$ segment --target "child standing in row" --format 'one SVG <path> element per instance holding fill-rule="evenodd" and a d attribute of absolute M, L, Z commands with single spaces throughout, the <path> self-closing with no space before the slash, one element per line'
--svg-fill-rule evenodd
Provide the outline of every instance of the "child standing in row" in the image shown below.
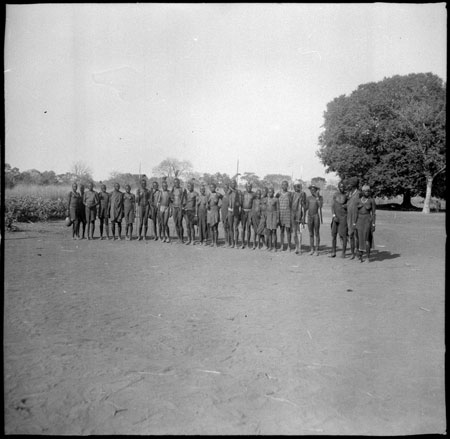
<path fill-rule="evenodd" d="M 277 249 L 277 228 L 280 222 L 280 206 L 279 199 L 274 196 L 274 189 L 270 187 L 268 194 L 267 204 L 266 209 L 266 227 L 268 230 L 268 249 L 266 250 L 272 251 L 272 248 L 276 253 Z"/>

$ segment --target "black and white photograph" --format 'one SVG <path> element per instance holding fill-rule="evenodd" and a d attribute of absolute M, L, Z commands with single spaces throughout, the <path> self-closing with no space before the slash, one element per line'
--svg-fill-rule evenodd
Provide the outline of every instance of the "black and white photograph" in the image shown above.
<path fill-rule="evenodd" d="M 4 49 L 4 137 L 2 156 L 2 267 L 4 271 L 3 328 L 4 435 L 187 435 L 390 436 L 446 434 L 445 359 L 446 147 L 447 4 L 437 3 L 10 3 L 5 6 Z"/>

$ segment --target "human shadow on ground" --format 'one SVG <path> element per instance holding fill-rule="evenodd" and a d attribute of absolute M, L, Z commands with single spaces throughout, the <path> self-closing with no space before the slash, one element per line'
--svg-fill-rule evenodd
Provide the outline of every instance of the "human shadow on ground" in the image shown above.
<path fill-rule="evenodd" d="M 401 254 L 393 253 L 392 253 L 388 251 L 382 251 L 374 250 L 376 251 L 371 251 L 371 254 L 370 259 L 374 261 L 381 261 L 395 259 L 401 257 Z"/>
<path fill-rule="evenodd" d="M 380 261 L 395 259 L 402 256 L 400 255 L 402 254 L 392 253 L 388 251 L 371 250 L 370 256 L 370 260 L 375 261 Z M 320 246 L 319 253 L 321 254 L 330 256 L 332 250 L 331 246 Z M 343 248 L 338 246 L 336 250 L 336 258 L 340 257 Z M 304 252 L 310 252 L 310 245 L 306 245 L 301 247 Z M 346 254 L 346 258 L 349 258 L 351 255 L 350 249 L 347 247 Z M 366 254 L 363 256 L 366 257 Z"/>

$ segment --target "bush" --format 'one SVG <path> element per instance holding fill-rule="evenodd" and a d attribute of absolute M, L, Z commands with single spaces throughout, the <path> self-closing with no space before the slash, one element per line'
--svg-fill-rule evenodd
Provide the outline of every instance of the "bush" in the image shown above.
<path fill-rule="evenodd" d="M 52 199 L 27 195 L 25 196 L 10 196 L 5 198 L 5 223 L 7 228 L 11 228 L 14 222 L 41 221 L 46 221 L 52 219 L 61 219 L 65 218 L 67 210 L 66 203 L 60 198 Z"/>

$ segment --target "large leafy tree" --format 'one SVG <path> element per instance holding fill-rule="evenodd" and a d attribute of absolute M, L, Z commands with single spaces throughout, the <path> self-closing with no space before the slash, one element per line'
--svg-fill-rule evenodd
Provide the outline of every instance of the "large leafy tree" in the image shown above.
<path fill-rule="evenodd" d="M 411 196 L 418 195 L 425 196 L 424 212 L 428 213 L 431 195 L 442 195 L 442 187 L 445 187 L 446 145 L 445 125 L 446 121 L 446 84 L 436 75 L 429 73 L 421 73 L 402 76 L 397 75 L 375 83 L 362 84 L 348 96 L 342 95 L 330 102 L 324 115 L 324 130 L 319 138 L 320 149 L 317 154 L 329 172 L 334 171 L 342 178 L 357 176 L 373 187 L 375 195 L 389 197 L 403 195 L 403 206 L 411 205 Z"/>

